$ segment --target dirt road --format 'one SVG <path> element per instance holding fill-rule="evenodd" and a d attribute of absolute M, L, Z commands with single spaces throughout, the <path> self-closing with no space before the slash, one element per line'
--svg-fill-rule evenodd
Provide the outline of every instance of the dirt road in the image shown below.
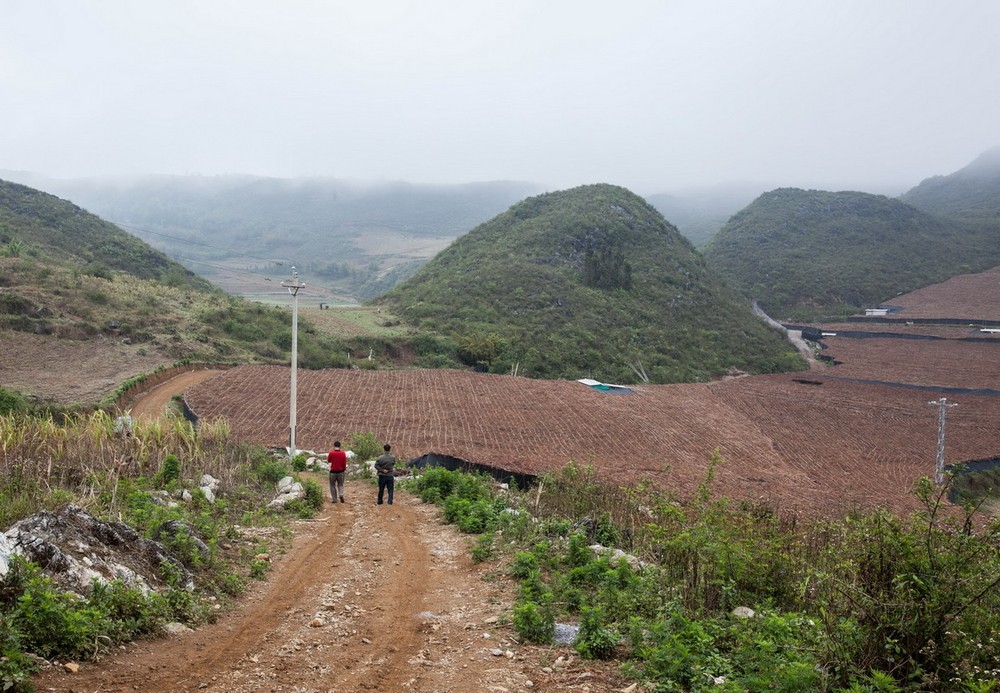
<path fill-rule="evenodd" d="M 315 519 L 297 522 L 294 543 L 284 555 L 272 557 L 273 567 L 265 582 L 255 584 L 242 607 L 195 631 L 131 644 L 99 662 L 82 664 L 77 674 L 55 665 L 35 678 L 36 690 L 70 693 L 162 693 L 188 691 L 308 693 L 366 691 L 445 693 L 536 691 L 618 691 L 627 685 L 613 664 L 582 662 L 570 647 L 521 646 L 509 621 L 516 586 L 495 563 L 473 564 L 470 555 L 472 539 L 439 522 L 437 508 L 399 491 L 393 505 L 375 506 L 375 487 L 366 481 L 348 481 L 346 504 L 327 503 Z M 130 408 L 133 416 L 162 416 L 173 396 L 218 372 L 201 370 L 185 373 L 148 391 Z M 329 500 L 325 475 L 316 476 Z"/>
<path fill-rule="evenodd" d="M 348 483 L 346 504 L 327 503 L 318 518 L 299 522 L 291 550 L 275 559 L 266 583 L 257 583 L 243 607 L 194 632 L 133 644 L 98 663 L 84 663 L 75 675 L 58 666 L 36 677 L 37 690 L 82 693 L 209 691 L 245 693 L 265 691 L 304 693 L 362 691 L 472 692 L 477 691 L 614 691 L 625 686 L 611 665 L 584 666 L 570 648 L 520 646 L 508 621 L 515 586 L 494 565 L 471 562 L 468 538 L 439 523 L 437 509 L 405 493 L 398 493 L 394 505 L 375 506 L 373 486 L 361 480 Z"/>
<path fill-rule="evenodd" d="M 162 383 L 143 393 L 130 407 L 131 416 L 136 417 L 154 418 L 163 416 L 175 395 L 183 393 L 186 389 L 217 375 L 223 371 L 206 369 L 189 371 L 182 373 L 171 379 Z"/>

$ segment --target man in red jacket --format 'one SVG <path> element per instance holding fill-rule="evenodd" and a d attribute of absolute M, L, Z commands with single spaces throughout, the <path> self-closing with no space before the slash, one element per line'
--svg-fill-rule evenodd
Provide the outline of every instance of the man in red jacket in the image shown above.
<path fill-rule="evenodd" d="M 340 441 L 335 441 L 333 449 L 328 454 L 328 460 L 330 467 L 330 477 L 329 477 L 331 496 L 331 502 L 337 503 L 338 497 L 340 503 L 345 503 L 345 498 L 344 493 L 347 459 L 346 452 L 342 450 Z"/>

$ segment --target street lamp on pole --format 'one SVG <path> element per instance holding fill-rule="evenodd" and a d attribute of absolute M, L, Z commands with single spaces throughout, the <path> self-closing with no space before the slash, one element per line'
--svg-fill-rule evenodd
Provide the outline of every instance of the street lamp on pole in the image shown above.
<path fill-rule="evenodd" d="M 296 425 L 297 379 L 297 320 L 298 306 L 297 295 L 299 290 L 306 286 L 299 281 L 297 270 L 292 266 L 292 280 L 288 282 L 283 281 L 281 285 L 286 288 L 293 298 L 292 328 L 291 363 L 290 399 L 289 430 L 289 445 L 288 449 L 289 459 L 294 458 L 297 452 L 295 439 Z"/>

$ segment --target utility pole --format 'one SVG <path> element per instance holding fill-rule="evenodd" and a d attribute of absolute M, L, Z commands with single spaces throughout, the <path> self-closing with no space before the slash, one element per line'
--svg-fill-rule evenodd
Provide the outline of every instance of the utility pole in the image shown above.
<path fill-rule="evenodd" d="M 938 429 L 936 459 L 936 467 L 935 482 L 939 484 L 943 483 L 944 479 L 944 456 L 945 434 L 945 425 L 946 411 L 948 407 L 959 406 L 954 403 L 949 404 L 946 398 L 941 398 L 940 400 L 928 402 L 929 405 L 935 406 L 939 406 Z"/>
<path fill-rule="evenodd" d="M 281 286 L 286 288 L 293 298 L 292 328 L 291 365 L 290 398 L 289 433 L 289 445 L 288 450 L 290 460 L 297 454 L 295 439 L 296 427 L 297 381 L 297 321 L 298 306 L 297 295 L 299 290 L 306 286 L 299 281 L 297 270 L 292 265 L 292 280 L 288 282 L 282 281 Z"/>

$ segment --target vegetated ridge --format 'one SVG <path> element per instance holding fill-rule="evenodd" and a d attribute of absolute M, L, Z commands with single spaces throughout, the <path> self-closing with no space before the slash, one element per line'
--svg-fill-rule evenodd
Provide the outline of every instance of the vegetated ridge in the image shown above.
<path fill-rule="evenodd" d="M 884 301 L 891 303 L 891 297 L 964 273 L 979 271 L 1000 263 L 1000 246 L 995 245 L 996 232 L 985 228 L 978 232 L 964 224 L 935 217 L 895 199 L 865 193 L 788 189 L 779 189 L 764 194 L 730 220 L 704 250 L 707 263 L 745 295 L 758 300 L 763 309 L 776 319 L 813 319 L 849 315 Z"/>
<path fill-rule="evenodd" d="M 609 382 L 634 382 L 642 371 L 654 382 L 703 381 L 734 368 L 754 372 L 774 372 L 805 367 L 790 343 L 752 314 L 749 304 L 725 289 L 688 241 L 647 202 L 624 188 L 601 184 L 585 186 L 526 199 L 456 240 L 411 278 L 377 301 L 413 325 L 457 340 L 464 360 L 495 372 L 511 372 L 542 378 L 592 377 Z"/>
<path fill-rule="evenodd" d="M 987 220 L 1000 221 L 1000 146 L 987 150 L 964 168 L 946 176 L 935 176 L 925 180 L 902 196 L 902 201 L 924 211 L 942 216 L 947 216 L 973 220 Z"/>
<path fill-rule="evenodd" d="M 266 363 L 286 361 L 291 342 L 291 314 L 287 309 L 267 307 L 227 295 L 139 239 L 64 200 L 23 185 L 0 181 L 0 334 L 3 338 L 0 386 L 47 400 L 93 404 L 101 395 L 90 401 L 77 399 L 72 388 L 59 381 L 59 373 L 90 368 L 63 380 L 93 380 L 109 391 L 127 379 L 179 361 Z M 305 320 L 300 326 L 300 364 L 311 368 L 345 363 L 347 347 L 337 340 L 323 336 Z"/>
<path fill-rule="evenodd" d="M 834 192 L 788 188 L 766 192 L 734 216 L 703 249 L 707 263 L 740 291 L 757 301 L 773 318 L 795 320 L 813 320 L 842 317 L 882 303 L 891 304 L 892 297 L 963 274 L 981 271 L 1000 264 L 1000 148 L 987 152 L 963 170 L 949 176 L 929 179 L 898 199 L 852 191 Z"/>
<path fill-rule="evenodd" d="M 138 278 L 163 280 L 174 285 L 183 285 L 204 290 L 209 288 L 209 284 L 150 246 L 119 228 L 73 204 L 49 194 L 23 185 L 0 180 L 0 243 L 19 254 L 18 249 L 23 246 L 53 262 L 61 262 L 95 274 L 112 270 L 125 272 Z"/>

